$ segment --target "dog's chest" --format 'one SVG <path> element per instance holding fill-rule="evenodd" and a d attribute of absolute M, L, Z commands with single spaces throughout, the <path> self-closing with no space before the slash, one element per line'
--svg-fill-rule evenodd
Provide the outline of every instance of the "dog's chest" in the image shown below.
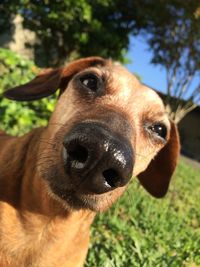
<path fill-rule="evenodd" d="M 52 223 L 47 224 L 42 227 L 38 224 L 34 225 L 29 224 L 23 225 L 14 210 L 10 210 L 9 214 L 0 208 L 0 221 L 1 225 L 0 232 L 0 266 L 5 267 L 59 267 L 79 267 L 83 265 L 87 253 L 89 238 L 89 228 L 84 225 L 76 223 L 73 224 L 63 223 L 58 224 Z"/>

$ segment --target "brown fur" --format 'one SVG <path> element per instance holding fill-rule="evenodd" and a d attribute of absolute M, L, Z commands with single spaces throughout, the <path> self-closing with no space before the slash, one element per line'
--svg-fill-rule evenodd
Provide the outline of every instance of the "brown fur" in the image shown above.
<path fill-rule="evenodd" d="M 151 194 L 157 197 L 162 197 L 166 193 L 171 177 L 176 165 L 179 151 L 179 142 L 176 127 L 166 116 L 162 102 L 156 93 L 149 88 L 141 84 L 135 77 L 122 67 L 97 57 L 83 59 L 73 62 L 64 68 L 54 70 L 50 69 L 43 72 L 31 82 L 8 91 L 4 94 L 9 98 L 20 100 L 32 100 L 44 97 L 53 93 L 60 87 L 60 96 L 54 112 L 51 117 L 47 127 L 36 129 L 21 137 L 12 137 L 2 132 L 0 134 L 0 267 L 78 267 L 83 265 L 87 253 L 89 240 L 89 229 L 96 212 L 107 209 L 125 190 L 126 186 L 118 188 L 110 192 L 99 195 L 84 195 L 77 188 L 76 195 L 89 206 L 78 209 L 71 204 L 67 203 L 53 193 L 48 179 L 64 179 L 68 180 L 68 190 L 72 187 L 69 178 L 65 176 L 60 155 L 64 135 L 77 123 L 84 120 L 101 121 L 108 124 L 115 132 L 119 132 L 129 139 L 135 154 L 135 164 L 132 176 L 138 176 L 141 183 Z M 106 91 L 101 97 L 92 98 L 84 95 L 77 89 L 76 76 L 87 71 L 91 71 L 104 76 Z M 166 142 L 160 141 L 154 138 L 145 130 L 144 125 L 150 122 L 164 122 L 168 130 Z"/>

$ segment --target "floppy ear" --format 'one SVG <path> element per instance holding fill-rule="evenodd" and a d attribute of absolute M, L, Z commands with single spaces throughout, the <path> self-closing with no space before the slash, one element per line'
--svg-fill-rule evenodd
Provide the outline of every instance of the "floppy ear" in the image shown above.
<path fill-rule="evenodd" d="M 179 137 L 176 125 L 172 122 L 171 121 L 171 126 L 170 137 L 167 143 L 150 163 L 146 170 L 138 175 L 139 180 L 140 182 L 147 191 L 155 197 L 159 198 L 163 197 L 166 193 L 173 173 L 177 164 L 178 159 L 179 155 L 180 149 Z"/>
<path fill-rule="evenodd" d="M 61 93 L 63 92 L 67 85 L 67 84 L 72 77 L 74 75 L 85 68 L 91 67 L 97 65 L 105 65 L 107 61 L 100 57 L 87 57 L 89 58 L 84 58 L 73 62 L 68 64 L 66 67 L 54 69 L 47 69 L 43 71 L 35 78 L 31 81 L 27 83 L 8 90 L 4 92 L 4 96 L 10 99 L 21 101 L 28 101 L 40 99 L 46 97 L 55 93 L 57 89 L 60 89 Z"/>

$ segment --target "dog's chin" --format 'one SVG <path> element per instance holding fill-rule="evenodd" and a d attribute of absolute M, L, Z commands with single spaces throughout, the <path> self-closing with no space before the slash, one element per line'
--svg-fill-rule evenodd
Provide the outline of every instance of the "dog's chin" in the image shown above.
<path fill-rule="evenodd" d="M 61 189 L 55 186 L 51 186 L 50 188 L 51 192 L 51 196 L 57 201 L 61 203 L 64 208 L 68 210 L 90 210 L 94 212 L 99 212 L 107 210 L 116 200 L 123 192 L 124 190 L 125 189 L 121 190 L 120 194 L 115 194 L 114 189 L 114 191 L 102 194 L 85 194 L 77 192 L 73 191 L 75 190 L 69 190 L 71 191 Z"/>

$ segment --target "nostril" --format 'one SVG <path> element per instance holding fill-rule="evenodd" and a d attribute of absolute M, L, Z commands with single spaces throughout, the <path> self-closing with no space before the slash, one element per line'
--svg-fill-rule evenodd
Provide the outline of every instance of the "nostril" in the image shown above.
<path fill-rule="evenodd" d="M 67 149 L 67 153 L 70 161 L 71 162 L 73 167 L 78 168 L 78 169 L 83 168 L 88 158 L 88 150 L 83 146 L 79 144 L 73 144 L 73 145 L 68 147 Z"/>
<path fill-rule="evenodd" d="M 103 174 L 102 172 L 104 178 L 105 178 L 106 185 L 113 188 L 114 187 L 115 187 L 119 186 L 120 182 L 120 178 L 118 172 L 115 170 L 111 168 L 109 169 L 108 169 L 104 171 L 103 170 Z"/>
<path fill-rule="evenodd" d="M 87 161 L 88 156 L 88 152 L 86 148 L 83 146 L 78 144 L 76 145 L 68 151 L 68 155 L 69 155 L 71 159 L 79 162 L 84 163 Z"/>

